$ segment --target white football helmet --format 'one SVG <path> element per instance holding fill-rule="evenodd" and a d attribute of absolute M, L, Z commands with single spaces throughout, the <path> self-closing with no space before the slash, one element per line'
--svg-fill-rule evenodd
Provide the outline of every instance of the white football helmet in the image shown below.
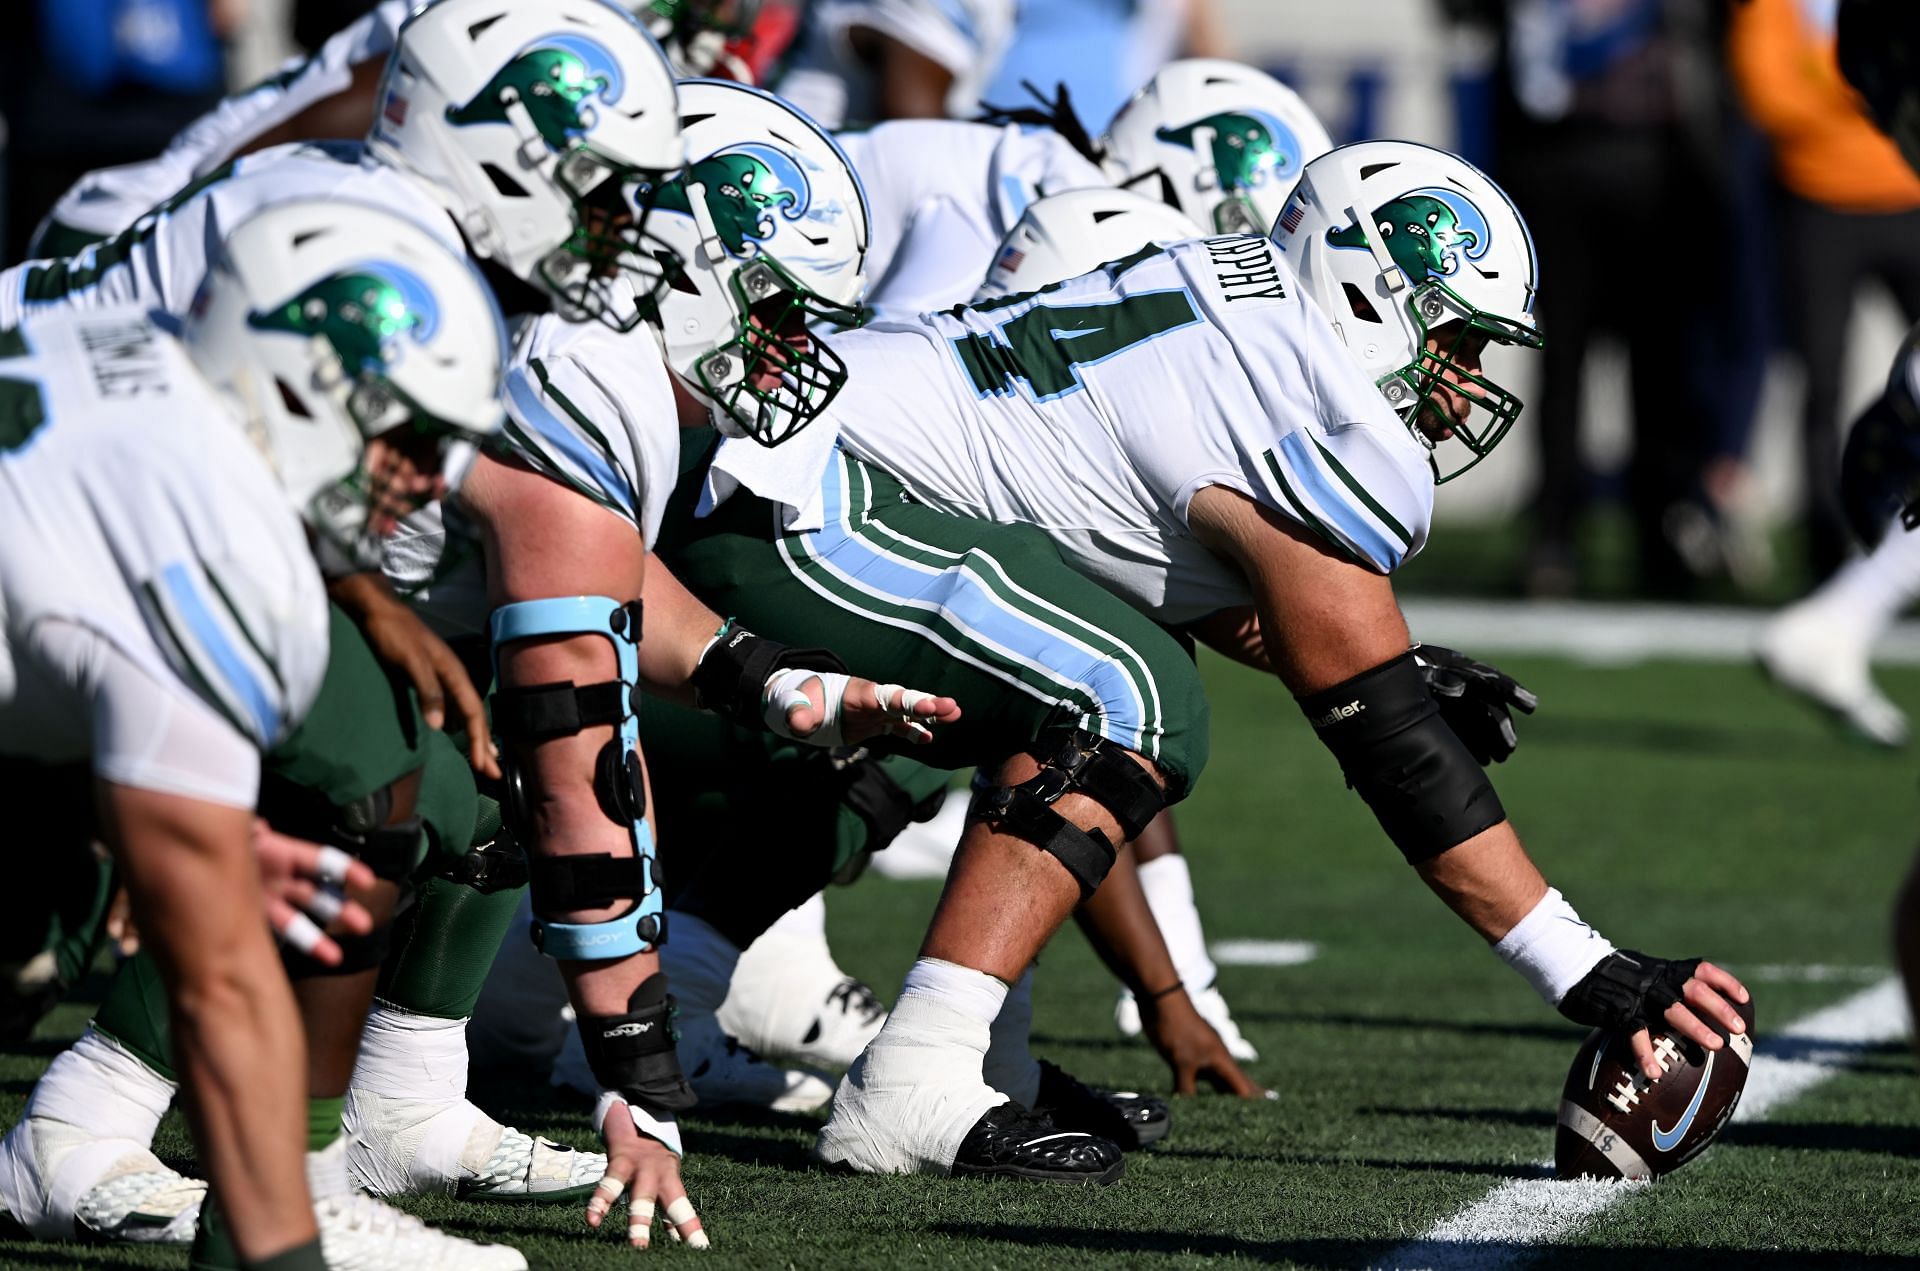
<path fill-rule="evenodd" d="M 648 298 L 663 282 L 658 250 L 618 198 L 624 180 L 656 179 L 682 166 L 673 72 L 664 54 L 627 11 L 603 0 L 437 0 L 414 13 L 402 27 L 387 67 L 369 140 L 375 155 L 427 181 L 457 220 L 474 252 L 554 295 L 560 313 L 573 321 L 593 316 L 625 330 L 640 320 L 631 293 Z"/>
<path fill-rule="evenodd" d="M 1184 59 L 1167 64 L 1118 111 L 1100 142 L 1115 183 L 1165 201 L 1211 233 L 1267 234 L 1305 164 L 1333 147 L 1325 128 L 1297 94 L 1272 77 L 1252 67 L 1221 59 Z"/>
<path fill-rule="evenodd" d="M 1473 466 L 1495 446 L 1516 421 L 1522 402 L 1477 371 L 1480 350 L 1488 343 L 1540 347 L 1533 310 L 1538 279 L 1536 252 L 1524 221 L 1506 194 L 1479 170 L 1451 153 L 1411 142 L 1372 141 L 1343 146 L 1311 162 L 1273 229 L 1272 240 L 1285 252 L 1303 287 L 1417 437 L 1435 451 L 1435 478 L 1443 482 Z M 1489 419 L 1454 421 L 1434 397 L 1447 374 Z M 1431 433 L 1448 432 L 1469 454 L 1455 466 L 1443 466 Z"/>
<path fill-rule="evenodd" d="M 752 83 L 751 72 L 727 53 L 728 40 L 749 33 L 762 6 L 762 0 L 644 0 L 634 6 L 635 14 L 666 53 L 681 75 L 691 77 L 717 75 L 740 82 Z"/>
<path fill-rule="evenodd" d="M 636 186 L 633 199 L 680 262 L 658 304 L 659 329 L 668 365 L 686 387 L 711 407 L 720 431 L 774 445 L 791 436 L 823 410 L 845 381 L 845 366 L 817 336 L 806 337 L 803 324 L 856 325 L 865 288 L 864 265 L 870 237 L 869 212 L 859 177 L 838 144 L 795 106 L 758 89 L 722 80 L 688 80 L 680 85 L 682 127 L 690 161 L 684 176 L 658 186 Z"/>
<path fill-rule="evenodd" d="M 377 207 L 308 199 L 271 207 L 245 220 L 216 248 L 181 335 L 189 354 L 210 383 L 234 400 L 253 439 L 310 527 L 359 567 L 378 567 L 378 543 L 369 529 L 373 504 L 388 494 L 362 461 L 367 441 L 402 427 L 409 429 L 391 440 L 427 472 L 437 464 L 452 484 L 476 445 L 502 430 L 500 394 L 506 351 L 505 327 L 491 292 L 466 255 L 404 218 Z"/>
<path fill-rule="evenodd" d="M 1069 191 L 1040 199 L 1028 206 L 997 248 L 992 266 L 973 300 L 977 302 L 1034 290 L 1088 272 L 1108 262 L 1120 260 L 1152 244 L 1162 244 L 1202 236 L 1202 231 L 1180 212 L 1156 200 L 1125 190 L 1098 187 Z"/>

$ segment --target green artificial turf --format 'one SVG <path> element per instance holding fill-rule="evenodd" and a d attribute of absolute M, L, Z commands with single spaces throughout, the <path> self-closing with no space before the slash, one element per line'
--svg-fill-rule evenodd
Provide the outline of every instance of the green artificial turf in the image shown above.
<path fill-rule="evenodd" d="M 1581 1034 L 1543 1005 L 1428 894 L 1383 838 L 1277 685 L 1213 659 L 1213 763 L 1179 821 L 1211 938 L 1282 938 L 1315 941 L 1321 956 L 1303 967 L 1224 967 L 1219 983 L 1262 1058 L 1251 1070 L 1280 1094 L 1272 1103 L 1237 1103 L 1214 1095 L 1174 1101 L 1175 1133 L 1108 1190 L 1077 1191 L 932 1179 L 831 1177 L 808 1169 L 809 1118 L 691 1117 L 686 1178 L 715 1243 L 702 1265 L 735 1267 L 1188 1265 L 1217 1260 L 1341 1267 L 1378 1265 L 1403 1241 L 1550 1155 L 1557 1091 Z M 1522 722 L 1522 752 L 1496 774 L 1506 805 L 1549 878 L 1616 943 L 1670 956 L 1708 954 L 1733 968 L 1813 964 L 1867 970 L 1886 966 L 1888 900 L 1920 837 L 1916 759 L 1853 746 L 1742 667 L 1659 664 L 1607 670 L 1533 659 L 1511 665 L 1544 699 L 1540 715 Z M 1716 1151 L 1667 1182 L 1636 1194 L 1540 1257 L 1540 1265 L 1606 1267 L 1645 1262 L 1775 1268 L 1893 1265 L 1920 1256 L 1920 1077 L 1903 1047 L 1870 1049 L 1856 1068 L 1756 1122 L 1734 1127 Z M 1112 985 L 1071 928 L 1049 948 L 1036 981 L 1036 1051 L 1094 1083 L 1161 1088 L 1165 1072 L 1145 1045 L 1120 1040 L 1111 1025 Z M 889 995 L 909 962 L 938 885 L 869 879 L 829 896 L 830 928 L 840 963 Z M 639 1255 L 584 1231 L 572 1210 L 418 1200 L 408 1207 L 465 1234 L 520 1244 L 535 1267 L 610 1267 Z M 524 1084 L 477 1087 L 482 1104 L 526 1130 L 581 1143 L 579 1110 Z M 0 1056 L 0 1115 L 14 1119 L 35 1073 L 86 1018 L 79 1004 L 61 1008 L 30 1047 Z M 180 1266 L 184 1254 L 42 1246 L 0 1239 L 3 1266 Z M 1859 991 L 1862 979 L 1755 984 L 1760 1033 Z M 1885 673 L 1883 683 L 1908 709 L 1920 711 L 1920 672 Z M 189 1154 L 176 1117 L 160 1144 L 170 1160 Z M 692 1257 L 662 1243 L 646 1259 Z"/>

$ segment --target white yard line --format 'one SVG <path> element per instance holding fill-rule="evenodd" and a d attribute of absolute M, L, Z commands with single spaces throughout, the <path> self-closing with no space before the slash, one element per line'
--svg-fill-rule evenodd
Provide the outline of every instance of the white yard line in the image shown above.
<path fill-rule="evenodd" d="M 1291 940 L 1232 939 L 1215 941 L 1209 945 L 1209 953 L 1213 961 L 1219 965 L 1280 967 L 1303 965 L 1314 960 L 1318 953 L 1318 945 L 1312 942 Z"/>
<path fill-rule="evenodd" d="M 1564 656 L 1591 663 L 1620 664 L 1656 658 L 1714 662 L 1750 661 L 1762 627 L 1774 614 L 1764 609 L 1559 601 L 1463 601 L 1414 598 L 1403 605 L 1415 638 L 1485 653 Z M 1875 646 L 1875 660 L 1889 664 L 1920 665 L 1920 622 L 1900 622 Z"/>
<path fill-rule="evenodd" d="M 1529 1179 L 1505 1182 L 1479 1200 L 1431 1227 L 1420 1239 L 1393 1250 L 1375 1265 L 1384 1268 L 1423 1268 L 1495 1271 L 1520 1267 L 1549 1254 L 1544 1248 L 1585 1226 L 1647 1184 Z M 1852 1065 L 1865 1047 L 1905 1037 L 1908 1027 L 1906 1004 L 1898 980 L 1890 977 L 1840 1002 L 1774 1031 L 1761 1030 L 1753 1068 L 1734 1120 L 1757 1121 Z M 1550 1170 L 1549 1159 L 1536 1164 Z"/>

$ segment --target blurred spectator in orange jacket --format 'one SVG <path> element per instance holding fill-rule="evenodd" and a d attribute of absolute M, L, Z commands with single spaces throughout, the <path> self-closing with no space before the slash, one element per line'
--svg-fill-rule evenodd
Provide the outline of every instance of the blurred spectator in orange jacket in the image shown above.
<path fill-rule="evenodd" d="M 1835 0 L 1752 0 L 1734 7 L 1728 52 L 1743 105 L 1772 143 L 1775 171 L 1784 192 L 1780 222 L 1786 327 L 1793 347 L 1805 365 L 1806 393 L 1803 416 L 1804 469 L 1808 488 L 1810 561 L 1817 577 L 1826 577 L 1844 560 L 1848 549 L 1847 528 L 1838 502 L 1839 418 L 1842 370 L 1850 316 L 1859 283 L 1876 277 L 1890 289 L 1909 322 L 1920 320 L 1920 178 L 1903 162 L 1892 142 L 1874 126 L 1838 69 L 1834 38 Z"/>

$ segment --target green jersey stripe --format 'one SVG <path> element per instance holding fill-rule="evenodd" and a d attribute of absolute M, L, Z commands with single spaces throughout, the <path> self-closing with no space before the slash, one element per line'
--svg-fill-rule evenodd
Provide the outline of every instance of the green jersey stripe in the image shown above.
<path fill-rule="evenodd" d="M 1327 447 L 1309 433 L 1309 438 L 1334 473 L 1362 502 L 1386 528 L 1395 534 L 1405 548 L 1412 549 L 1413 536 L 1383 505 L 1376 500 Z"/>

